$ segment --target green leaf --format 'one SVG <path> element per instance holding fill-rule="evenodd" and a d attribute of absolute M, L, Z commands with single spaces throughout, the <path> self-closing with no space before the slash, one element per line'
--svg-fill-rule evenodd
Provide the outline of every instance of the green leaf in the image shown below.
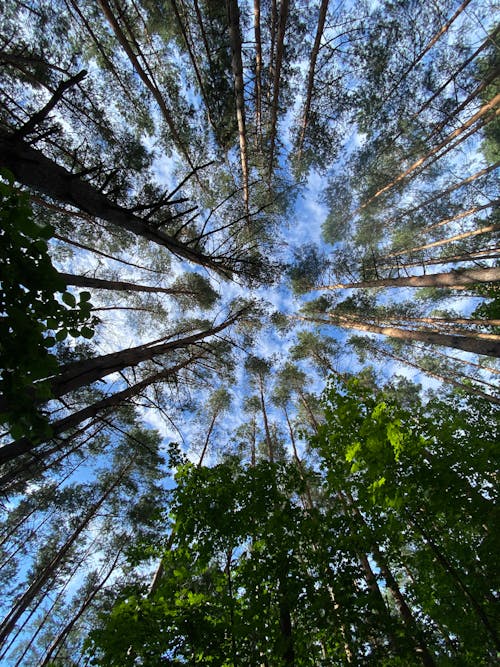
<path fill-rule="evenodd" d="M 82 336 L 88 339 L 92 338 L 94 334 L 94 331 L 90 328 L 86 326 L 83 326 L 80 332 L 81 336 Z"/>
<path fill-rule="evenodd" d="M 76 299 L 74 295 L 72 293 L 68 292 L 64 292 L 62 295 L 62 301 L 67 305 L 70 307 L 75 307 L 76 305 Z"/>

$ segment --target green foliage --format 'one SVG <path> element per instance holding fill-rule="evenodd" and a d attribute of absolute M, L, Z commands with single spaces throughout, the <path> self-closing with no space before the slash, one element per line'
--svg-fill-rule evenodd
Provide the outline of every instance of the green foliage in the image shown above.
<path fill-rule="evenodd" d="M 293 290 L 296 295 L 301 295 L 308 291 L 321 281 L 321 277 L 328 267 L 328 259 L 319 250 L 316 246 L 311 244 L 303 247 L 299 250 L 295 250 L 294 264 L 289 267 L 288 274 Z"/>
<path fill-rule="evenodd" d="M 349 224 L 349 214 L 353 199 L 353 195 L 350 185 L 348 174 L 344 173 L 334 178 L 330 179 L 322 197 L 323 202 L 327 205 L 329 211 L 325 220 L 322 225 L 322 236 L 324 241 L 333 245 L 338 242 L 346 241 L 350 235 Z"/>
<path fill-rule="evenodd" d="M 498 410 L 494 405 L 476 397 L 436 396 L 425 407 L 412 396 L 411 411 L 400 406 L 391 387 L 389 392 L 371 391 L 355 379 L 344 385 L 332 380 L 324 396 L 325 422 L 312 442 L 322 456 L 322 466 L 332 493 L 339 493 L 349 498 L 363 517 L 364 530 L 368 529 L 365 548 L 373 552 L 377 564 L 382 564 L 372 540 L 383 542 L 384 560 L 390 558 L 391 566 L 404 580 L 407 594 L 421 614 L 428 614 L 449 635 L 457 637 L 451 654 L 440 646 L 440 640 L 427 632 L 427 641 L 448 664 L 492 664 L 495 648 L 494 629 L 496 614 L 492 591 L 495 587 L 495 552 L 498 547 L 498 517 L 495 510 L 496 494 L 492 471 L 497 468 Z M 403 572 L 412 573 L 409 580 Z"/>
<path fill-rule="evenodd" d="M 329 295 L 321 295 L 321 296 L 311 300 L 303 303 L 301 307 L 301 312 L 305 315 L 314 315 L 320 313 L 326 313 L 330 308 L 332 304 L 332 297 Z"/>
<path fill-rule="evenodd" d="M 220 295 L 213 289 L 208 279 L 197 273 L 184 273 L 175 280 L 171 285 L 171 289 L 175 291 L 174 296 L 181 306 L 186 309 L 190 307 L 195 303 L 201 308 L 207 310 L 213 307 Z"/>
<path fill-rule="evenodd" d="M 311 544 L 319 530 L 316 513 L 303 511 L 294 499 L 295 494 L 304 493 L 304 482 L 296 466 L 288 464 L 270 465 L 265 462 L 247 470 L 235 459 L 210 469 L 186 465 L 178 471 L 172 508 L 175 519 L 175 548 L 164 554 L 163 562 L 165 574 L 155 595 L 146 598 L 127 592 L 100 628 L 92 633 L 91 641 L 98 665 L 128 665 L 127 651 L 149 664 L 155 664 L 150 656 L 169 656 L 172 664 L 194 663 L 221 665 L 254 665 L 264 658 L 276 665 L 285 664 L 281 658 L 287 650 L 287 638 L 281 630 L 287 607 L 297 613 L 293 636 L 297 665 L 322 665 L 320 650 L 308 640 L 307 633 L 315 622 L 328 627 L 331 633 L 327 641 L 334 647 L 339 640 L 334 625 L 320 616 L 326 592 L 315 590 L 316 577 L 307 569 L 314 550 Z M 131 632 L 124 632 L 128 624 L 134 626 Z"/>
<path fill-rule="evenodd" d="M 68 336 L 90 338 L 94 335 L 89 292 L 81 292 L 77 299 L 73 293 L 66 291 L 66 286 L 49 259 L 47 242 L 54 232 L 51 227 L 37 224 L 33 217 L 28 196 L 14 187 L 12 176 L 3 170 L 0 185 L 0 263 L 1 279 L 0 302 L 0 366 L 2 370 L 0 387 L 3 397 L 1 420 L 9 423 L 14 439 L 25 435 L 32 438 L 47 436 L 49 432 L 46 417 L 35 407 L 37 403 L 47 401 L 50 397 L 49 377 L 58 369 L 57 357 L 48 350 L 64 341 Z"/>
<path fill-rule="evenodd" d="M 292 646 L 295 664 L 301 667 L 346 663 L 346 644 L 358 664 L 419 665 L 418 648 L 423 641 L 438 664 L 493 664 L 494 648 L 491 633 L 477 609 L 494 623 L 495 554 L 498 545 L 493 493 L 494 447 L 498 437 L 494 407 L 476 398 L 436 397 L 426 407 L 402 381 L 381 391 L 361 376 L 342 383 L 332 378 L 324 395 L 324 420 L 308 443 L 318 456 L 316 469 L 283 460 L 273 465 L 266 461 L 246 468 L 235 455 L 211 469 L 180 463 L 171 497 L 169 527 L 148 545 L 142 541 L 142 560 L 162 552 L 163 575 L 156 590 L 148 596 L 140 585 L 124 588 L 111 613 L 102 616 L 89 638 L 88 649 L 97 665 L 174 664 L 255 665 L 265 660 L 274 665 L 289 665 L 285 657 Z M 379 571 L 377 587 L 367 586 L 366 562 Z M 303 376 L 289 367 L 282 377 L 289 387 Z M 397 595 L 405 597 L 410 615 L 402 619 Z M 400 385 L 408 396 L 403 407 L 396 397 Z M 135 551 L 134 565 L 141 565 L 141 550 Z M 291 634 L 284 631 L 291 619 Z"/>
<path fill-rule="evenodd" d="M 496 115 L 490 122 L 485 125 L 484 131 L 484 139 L 482 145 L 482 150 L 486 159 L 490 163 L 496 163 L 500 158 L 500 121 Z M 488 54 L 479 61 L 478 68 L 479 79 L 483 79 L 493 71 L 498 69 L 500 57 L 496 48 L 490 48 Z M 492 82 L 481 92 L 481 99 L 484 104 L 491 101 L 498 92 L 498 77 L 495 77 Z"/>
<path fill-rule="evenodd" d="M 479 295 L 485 297 L 486 300 L 478 306 L 471 314 L 471 318 L 488 319 L 500 319 L 500 287 L 495 283 L 479 285 L 473 290 Z"/>

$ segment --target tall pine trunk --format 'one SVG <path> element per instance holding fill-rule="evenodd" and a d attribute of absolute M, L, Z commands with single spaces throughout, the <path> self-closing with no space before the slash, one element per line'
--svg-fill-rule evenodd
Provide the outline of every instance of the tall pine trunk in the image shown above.
<path fill-rule="evenodd" d="M 231 61 L 234 84 L 235 99 L 238 128 L 243 187 L 243 192 L 245 212 L 248 217 L 249 211 L 248 170 L 248 159 L 246 129 L 245 114 L 244 91 L 244 84 L 241 45 L 240 22 L 240 15 L 237 0 L 227 0 L 228 22 L 231 46 L 231 52 L 232 56 Z"/>
<path fill-rule="evenodd" d="M 439 345 L 487 356 L 500 357 L 500 336 L 495 336 L 495 340 L 480 340 L 471 335 L 456 335 L 426 331 L 421 331 L 388 326 L 384 327 L 369 323 L 364 323 L 345 317 L 336 317 L 333 313 L 330 318 L 293 316 L 301 320 L 315 322 L 321 324 L 333 324 L 342 328 L 375 333 L 401 340 L 410 341 L 419 341 L 432 345 Z"/>
<path fill-rule="evenodd" d="M 500 267 L 489 267 L 491 268 L 469 269 L 461 269 L 461 270 L 416 276 L 403 276 L 395 278 L 381 278 L 370 280 L 365 280 L 348 283 L 341 283 L 317 286 L 308 291 L 314 291 L 322 289 L 335 290 L 340 289 L 382 287 L 423 287 L 427 286 L 452 288 L 459 289 L 480 283 L 484 283 L 500 281 Z M 390 257 L 395 255 L 387 255 Z"/>
<path fill-rule="evenodd" d="M 304 142 L 309 121 L 309 117 L 314 87 L 314 78 L 317 59 L 319 53 L 321 40 L 323 34 L 326 18 L 328 8 L 329 0 L 322 0 L 320 8 L 318 21 L 315 39 L 311 53 L 309 64 L 308 78 L 305 103 L 301 121 L 299 140 L 297 148 L 298 153 L 297 160 L 300 165 L 300 163 Z"/>
<path fill-rule="evenodd" d="M 224 262 L 208 256 L 154 227 L 133 212 L 115 203 L 98 189 L 77 175 L 70 172 L 47 157 L 24 141 L 13 138 L 1 131 L 0 136 L 0 164 L 10 170 L 18 181 L 24 185 L 32 187 L 54 199 L 76 207 L 94 217 L 99 218 L 168 249 L 175 255 L 189 261 L 226 274 Z"/>
<path fill-rule="evenodd" d="M 115 393 L 50 424 L 52 438 L 58 436 L 68 430 L 77 426 L 88 419 L 95 417 L 112 407 L 116 407 L 137 396 L 145 389 L 155 383 L 174 375 L 180 370 L 199 359 L 202 355 L 198 354 L 181 363 L 152 375 L 120 392 Z M 12 460 L 35 449 L 40 443 L 26 438 L 22 438 L 0 447 L 0 465 Z"/>
<path fill-rule="evenodd" d="M 65 559 L 82 534 L 88 527 L 110 495 L 119 485 L 127 473 L 133 466 L 133 460 L 130 460 L 121 470 L 117 476 L 100 497 L 87 511 L 78 525 L 50 561 L 35 577 L 27 589 L 17 600 L 13 607 L 0 624 L 0 645 L 4 642 L 15 627 L 17 622 L 44 588 L 57 574 L 59 567 L 63 564 Z"/>

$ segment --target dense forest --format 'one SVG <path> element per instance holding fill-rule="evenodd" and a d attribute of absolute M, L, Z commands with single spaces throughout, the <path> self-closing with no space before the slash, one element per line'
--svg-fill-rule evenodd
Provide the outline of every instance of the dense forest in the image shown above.
<path fill-rule="evenodd" d="M 494 666 L 500 656 L 498 478 L 500 338 L 498 179 L 500 160 L 499 29 L 489 0 L 6 0 L 0 15 L 0 417 L 0 665 L 8 667 L 211 665 L 215 667 Z"/>

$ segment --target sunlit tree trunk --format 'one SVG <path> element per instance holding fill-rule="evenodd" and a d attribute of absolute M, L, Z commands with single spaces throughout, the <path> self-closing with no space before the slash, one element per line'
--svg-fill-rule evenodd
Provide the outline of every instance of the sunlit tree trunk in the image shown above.
<path fill-rule="evenodd" d="M 422 202 L 397 214 L 393 217 L 386 221 L 387 225 L 399 222 L 402 218 L 410 215 L 453 192 L 454 192 L 484 176 L 496 170 L 500 165 L 500 160 L 495 163 L 483 168 L 475 173 L 439 192 L 438 192 Z"/>
<path fill-rule="evenodd" d="M 341 318 L 332 313 L 329 319 L 317 317 L 313 318 L 298 316 L 293 316 L 301 320 L 315 322 L 321 324 L 333 324 L 340 327 L 379 334 L 402 340 L 413 341 L 420 341 L 432 345 L 440 345 L 487 356 L 500 357 L 500 336 L 495 336 L 494 340 L 479 340 L 472 335 L 454 335 L 436 332 L 405 329 L 394 327 L 384 327 L 369 323 L 364 323 L 344 317 Z"/>
<path fill-rule="evenodd" d="M 339 289 L 381 287 L 421 287 L 428 286 L 461 289 L 468 286 L 480 283 L 500 281 L 500 267 L 489 267 L 491 268 L 471 269 L 461 269 L 456 271 L 446 272 L 416 276 L 403 276 L 395 278 L 380 278 L 372 280 L 364 280 L 356 282 L 316 286 L 307 291 L 314 291 L 322 289 L 334 290 Z M 389 254 L 387 257 L 394 256 Z"/>
<path fill-rule="evenodd" d="M 228 20 L 231 45 L 232 59 L 231 59 L 234 84 L 235 98 L 240 150 L 240 156 L 242 172 L 244 202 L 246 215 L 248 216 L 249 212 L 248 169 L 248 159 L 246 129 L 245 117 L 244 84 L 241 45 L 240 22 L 240 15 L 237 0 L 227 0 Z"/>
<path fill-rule="evenodd" d="M 461 63 L 458 69 L 454 71 L 452 75 L 442 84 L 437 89 L 418 109 L 411 117 L 412 120 L 418 116 L 434 102 L 434 101 L 449 85 L 455 81 L 457 76 L 486 49 L 489 47 L 496 37 L 500 29 L 497 27 L 492 34 L 487 36 L 485 40 L 480 45 L 470 56 Z"/>
<path fill-rule="evenodd" d="M 465 254 L 449 255 L 432 258 L 423 258 L 419 260 L 411 261 L 406 261 L 403 263 L 396 263 L 379 266 L 375 265 L 375 268 L 379 271 L 387 271 L 391 270 L 404 271 L 409 268 L 421 267 L 425 270 L 426 265 L 434 265 L 438 264 L 442 265 L 455 263 L 470 262 L 477 260 L 482 261 L 493 259 L 498 259 L 500 256 L 500 247 L 493 247 Z"/>
<path fill-rule="evenodd" d="M 430 249 L 465 239 L 485 234 L 494 233 L 500 230 L 500 225 L 496 224 L 491 224 L 477 229 L 462 233 L 433 242 L 403 250 L 399 250 L 395 252 L 385 255 L 382 259 L 390 258 L 402 255 Z"/>
<path fill-rule="evenodd" d="M 372 196 L 360 205 L 353 215 L 355 215 L 365 208 L 383 194 L 387 192 L 411 175 L 416 173 L 418 169 L 428 168 L 432 163 L 460 144 L 464 140 L 483 127 L 483 125 L 494 119 L 500 112 L 500 110 L 495 110 L 500 104 L 500 93 L 490 101 L 484 104 L 479 111 L 475 114 L 422 157 L 417 160 L 385 186 L 381 188 Z"/>

